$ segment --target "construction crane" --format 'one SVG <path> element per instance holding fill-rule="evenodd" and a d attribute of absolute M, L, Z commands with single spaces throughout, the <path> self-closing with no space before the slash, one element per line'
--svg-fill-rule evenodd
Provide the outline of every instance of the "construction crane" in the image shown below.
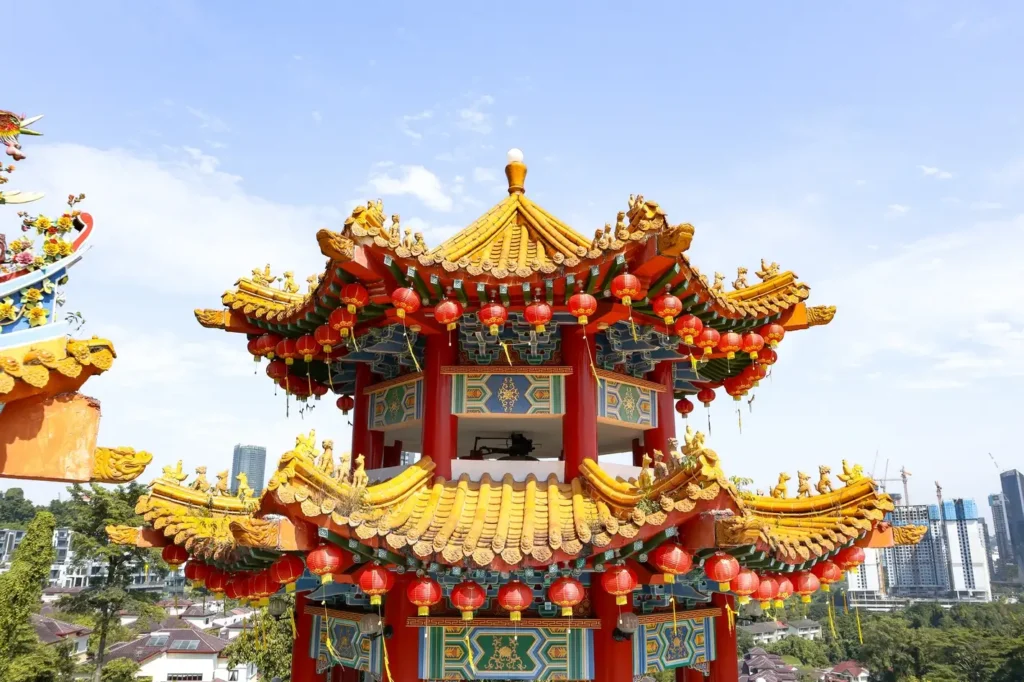
<path fill-rule="evenodd" d="M 997 470 L 998 471 L 1002 471 L 998 464 L 998 463 L 990 451 L 988 455 L 992 461 Z"/>
<path fill-rule="evenodd" d="M 903 501 L 904 505 L 909 505 L 909 495 L 908 480 L 912 473 L 903 465 L 900 470 L 900 478 L 887 478 L 888 467 L 889 461 L 887 460 L 884 474 L 881 479 L 877 479 L 883 491 L 887 490 L 885 485 L 889 482 L 901 481 L 903 486 Z"/>

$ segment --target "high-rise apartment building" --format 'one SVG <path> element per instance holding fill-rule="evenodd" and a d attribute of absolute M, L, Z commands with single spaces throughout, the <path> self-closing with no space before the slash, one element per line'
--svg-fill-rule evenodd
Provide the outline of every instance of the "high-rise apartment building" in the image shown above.
<path fill-rule="evenodd" d="M 1018 579 L 1024 579 L 1024 475 L 1018 470 L 1009 470 L 1001 474 L 1002 495 L 1004 499 L 1006 519 L 1011 549 L 1015 561 L 1018 567 Z"/>
<path fill-rule="evenodd" d="M 945 588 L 959 598 L 991 600 L 991 578 L 987 553 L 987 532 L 973 499 L 955 499 L 943 502 L 943 514 L 939 513 L 939 505 L 929 505 L 930 526 L 929 534 L 941 535 L 943 518 L 945 521 L 945 536 L 942 544 Z"/>
<path fill-rule="evenodd" d="M 1006 507 L 1006 499 L 1001 492 L 991 495 L 988 499 L 993 519 L 993 529 L 1000 561 L 1002 565 L 1010 564 L 1015 562 Z"/>
<path fill-rule="evenodd" d="M 237 476 L 241 473 L 245 473 L 249 485 L 257 495 L 261 493 L 263 489 L 265 478 L 266 448 L 262 446 L 238 444 L 234 447 L 230 489 L 233 494 L 237 494 L 239 483 Z"/>

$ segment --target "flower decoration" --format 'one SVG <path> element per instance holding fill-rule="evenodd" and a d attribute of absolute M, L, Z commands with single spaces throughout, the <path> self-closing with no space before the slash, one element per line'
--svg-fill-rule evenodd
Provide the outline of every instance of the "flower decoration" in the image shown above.
<path fill-rule="evenodd" d="M 26 314 L 28 320 L 31 327 L 41 326 L 47 323 L 48 309 L 38 306 L 28 310 Z"/>
<path fill-rule="evenodd" d="M 6 297 L 0 304 L 0 321 L 9 320 L 17 320 L 20 313 L 20 308 L 14 302 L 12 298 Z"/>
<path fill-rule="evenodd" d="M 40 289 L 34 289 L 30 288 L 22 291 L 22 303 L 25 304 L 35 305 L 41 302 L 43 298 L 43 291 Z"/>

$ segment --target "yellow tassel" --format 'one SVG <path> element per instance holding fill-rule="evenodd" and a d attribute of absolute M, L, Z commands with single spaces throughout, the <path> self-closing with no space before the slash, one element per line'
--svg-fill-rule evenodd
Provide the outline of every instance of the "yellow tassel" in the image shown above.
<path fill-rule="evenodd" d="M 674 596 L 670 596 L 670 602 L 672 607 L 673 619 L 673 635 L 677 634 L 677 622 L 676 605 Z"/>
<path fill-rule="evenodd" d="M 359 348 L 356 337 L 354 331 L 351 337 L 354 350 L 355 352 L 359 352 Z"/>
<path fill-rule="evenodd" d="M 827 607 L 830 629 L 832 635 L 834 639 L 838 639 L 835 627 L 834 618 L 834 613 L 833 604 L 831 598 L 827 602 Z"/>
<path fill-rule="evenodd" d="M 297 630 L 294 615 L 294 609 L 290 609 L 289 614 L 290 622 L 293 640 L 297 639 Z"/>
<path fill-rule="evenodd" d="M 407 343 L 407 347 L 412 358 L 417 372 L 421 372 L 421 368 L 417 358 L 416 357 L 411 344 L 411 341 L 407 333 L 405 333 L 405 338 Z"/>
<path fill-rule="evenodd" d="M 504 351 L 507 361 L 510 366 L 513 364 L 511 360 L 510 355 L 507 344 L 502 340 L 499 339 L 499 343 Z"/>
<path fill-rule="evenodd" d="M 469 632 L 469 628 L 466 628 L 466 632 L 464 640 L 465 642 L 467 652 L 467 656 L 469 660 L 471 671 L 475 676 L 477 672 L 475 661 L 470 642 Z"/>
<path fill-rule="evenodd" d="M 629 321 L 631 326 L 632 336 L 634 342 L 638 342 L 638 338 L 634 321 L 632 316 L 632 312 L 630 307 L 630 312 Z"/>
<path fill-rule="evenodd" d="M 732 632 L 735 627 L 735 617 L 739 612 L 733 609 L 730 604 L 726 603 L 725 605 L 728 622 L 729 631 Z"/>
<path fill-rule="evenodd" d="M 741 410 L 738 407 L 737 410 L 738 423 L 739 433 L 742 434 L 742 419 Z"/>
<path fill-rule="evenodd" d="M 856 621 L 859 643 L 863 645 L 863 637 L 861 625 L 861 621 L 859 613 L 859 606 L 855 606 L 855 613 Z"/>
<path fill-rule="evenodd" d="M 394 678 L 390 670 L 390 667 L 388 653 L 386 642 L 386 638 L 380 637 L 382 645 L 383 663 L 386 676 L 386 681 L 390 682 L 394 682 Z"/>
<path fill-rule="evenodd" d="M 844 590 L 843 594 L 844 610 L 844 614 L 848 615 L 849 611 L 848 607 L 847 594 Z"/>

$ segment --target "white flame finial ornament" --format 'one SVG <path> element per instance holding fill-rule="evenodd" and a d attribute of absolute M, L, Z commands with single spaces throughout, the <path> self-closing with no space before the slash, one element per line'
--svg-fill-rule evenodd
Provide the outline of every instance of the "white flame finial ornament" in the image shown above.
<path fill-rule="evenodd" d="M 523 162 L 524 158 L 523 151 L 517 148 L 511 148 L 507 153 L 507 163 L 519 163 Z"/>

